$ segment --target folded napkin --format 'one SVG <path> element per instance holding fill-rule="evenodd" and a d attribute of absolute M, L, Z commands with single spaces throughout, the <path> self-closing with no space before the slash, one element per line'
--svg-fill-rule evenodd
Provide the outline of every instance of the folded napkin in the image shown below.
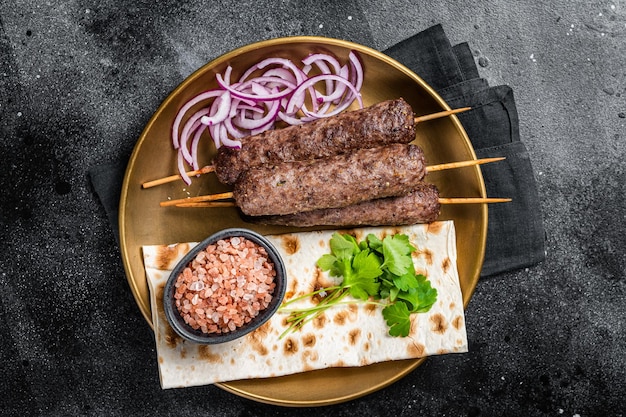
<path fill-rule="evenodd" d="M 545 258 L 545 235 L 537 190 L 529 155 L 519 136 L 519 122 L 512 89 L 507 86 L 489 86 L 486 80 L 480 77 L 472 54 L 468 44 L 451 45 L 441 25 L 436 25 L 391 47 L 383 52 L 406 66 L 417 74 L 441 95 L 451 108 L 470 106 L 472 110 L 457 115 L 468 135 L 478 158 L 504 156 L 507 160 L 481 166 L 488 197 L 509 197 L 513 199 L 512 203 L 490 205 L 488 209 L 488 230 L 486 250 L 481 277 L 488 276 L 537 264 Z"/>
<path fill-rule="evenodd" d="M 481 277 L 534 265 L 544 259 L 544 244 L 545 238 L 538 196 L 530 160 L 526 149 L 519 137 L 518 117 L 512 90 L 507 86 L 489 86 L 486 80 L 480 78 L 472 53 L 466 42 L 452 47 L 441 25 L 436 25 L 383 51 L 415 72 L 442 96 L 452 108 L 470 106 L 471 110 L 458 115 L 473 145 L 478 157 L 505 156 L 506 160 L 494 164 L 482 165 L 482 170 L 488 195 L 494 197 L 510 197 L 514 201 L 504 204 L 493 204 L 489 206 L 487 245 Z M 94 167 L 89 172 L 91 182 L 103 205 L 111 222 L 118 241 L 117 213 L 122 181 L 126 164 L 119 163 Z"/>

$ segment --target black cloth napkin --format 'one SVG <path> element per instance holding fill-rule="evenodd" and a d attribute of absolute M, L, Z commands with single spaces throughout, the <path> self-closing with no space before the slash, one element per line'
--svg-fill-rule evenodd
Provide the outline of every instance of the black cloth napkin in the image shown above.
<path fill-rule="evenodd" d="M 471 110 L 458 115 L 479 158 L 505 156 L 507 160 L 492 164 L 483 165 L 482 170 L 488 195 L 495 197 L 510 197 L 514 201 L 504 204 L 493 204 L 489 206 L 487 245 L 481 277 L 484 277 L 537 264 L 544 259 L 545 236 L 536 186 L 529 155 L 519 136 L 518 116 L 512 89 L 507 86 L 489 86 L 487 81 L 479 76 L 475 61 L 468 44 L 451 45 L 441 25 L 435 25 L 391 47 L 383 52 L 408 67 L 435 89 L 452 108 L 470 106 Z M 97 166 L 89 170 L 91 182 L 107 213 L 119 243 L 117 215 L 121 185 L 126 163 Z"/>

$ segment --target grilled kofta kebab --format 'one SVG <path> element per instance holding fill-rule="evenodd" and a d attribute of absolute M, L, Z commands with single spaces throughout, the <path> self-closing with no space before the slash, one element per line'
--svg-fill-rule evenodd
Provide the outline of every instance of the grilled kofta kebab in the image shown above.
<path fill-rule="evenodd" d="M 341 154 L 317 160 L 286 162 L 275 165 L 264 165 L 244 171 L 235 184 L 232 195 L 237 205 L 244 214 L 252 216 L 265 215 L 282 215 L 328 208 L 344 207 L 369 200 L 407 194 L 423 179 L 427 171 L 423 151 L 418 146 L 409 144 L 392 144 L 376 148 L 360 149 L 348 154 Z"/>
<path fill-rule="evenodd" d="M 242 149 L 220 147 L 213 163 L 218 180 L 224 184 L 233 185 L 244 171 L 260 165 L 324 158 L 362 148 L 372 148 L 394 143 L 409 143 L 415 139 L 414 116 L 411 106 L 401 98 L 382 102 L 367 108 L 346 112 L 300 125 L 291 126 L 281 129 L 269 130 L 254 136 L 249 136 L 242 140 Z"/>
<path fill-rule="evenodd" d="M 344 207 L 324 209 L 279 216 L 247 216 L 245 220 L 259 224 L 297 227 L 328 226 L 344 227 L 394 225 L 393 226 L 423 223 L 430 223 L 438 219 L 440 212 L 439 192 L 435 185 L 423 182 L 419 182 L 410 193 L 401 196 L 384 198 L 367 201 Z"/>

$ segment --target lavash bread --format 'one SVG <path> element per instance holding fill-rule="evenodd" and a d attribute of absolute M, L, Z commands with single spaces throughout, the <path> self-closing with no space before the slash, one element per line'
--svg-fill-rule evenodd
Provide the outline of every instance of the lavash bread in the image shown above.
<path fill-rule="evenodd" d="M 438 293 L 437 301 L 428 313 L 412 314 L 409 337 L 390 337 L 380 307 L 356 303 L 333 307 L 299 330 L 279 339 L 279 335 L 287 328 L 286 313 L 278 313 L 262 327 L 238 340 L 218 345 L 199 345 L 180 339 L 169 326 L 164 315 L 162 301 L 164 285 L 173 267 L 196 243 L 143 246 L 143 253 L 149 287 L 159 370 L 162 388 L 187 387 L 242 379 L 271 377 L 325 368 L 362 366 L 384 361 L 417 358 L 432 355 L 467 352 L 467 341 L 463 305 L 456 262 L 456 245 L 453 221 L 440 221 L 429 224 L 395 227 L 360 228 L 347 231 L 361 240 L 370 232 L 381 238 L 390 234 L 405 233 L 417 249 L 413 256 L 416 272 L 425 274 Z M 330 277 L 314 265 L 322 255 L 330 252 L 329 243 L 333 231 L 315 231 L 272 236 L 267 236 L 281 254 L 287 271 L 287 292 L 285 300 L 334 284 L 339 278 Z M 314 305 L 308 298 L 289 307 Z"/>

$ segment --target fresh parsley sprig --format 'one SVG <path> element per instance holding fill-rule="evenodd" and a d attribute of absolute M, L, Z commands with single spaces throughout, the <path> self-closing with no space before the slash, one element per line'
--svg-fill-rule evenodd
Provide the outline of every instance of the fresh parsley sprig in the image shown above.
<path fill-rule="evenodd" d="M 332 276 L 344 278 L 339 285 L 315 291 L 287 302 L 281 307 L 281 311 L 290 313 L 287 321 L 291 324 L 281 337 L 312 320 L 329 307 L 344 303 L 344 297 L 349 295 L 361 302 L 385 305 L 382 312 L 391 336 L 407 336 L 410 331 L 410 314 L 428 312 L 437 299 L 437 290 L 433 288 L 424 275 L 416 274 L 411 254 L 415 249 L 411 244 L 407 235 L 402 234 L 388 235 L 382 240 L 370 233 L 365 240 L 358 242 L 352 235 L 334 233 L 330 240 L 331 253 L 323 255 L 317 262 L 318 267 Z M 306 297 L 320 296 L 320 302 L 311 308 L 290 310 L 287 306 Z"/>

